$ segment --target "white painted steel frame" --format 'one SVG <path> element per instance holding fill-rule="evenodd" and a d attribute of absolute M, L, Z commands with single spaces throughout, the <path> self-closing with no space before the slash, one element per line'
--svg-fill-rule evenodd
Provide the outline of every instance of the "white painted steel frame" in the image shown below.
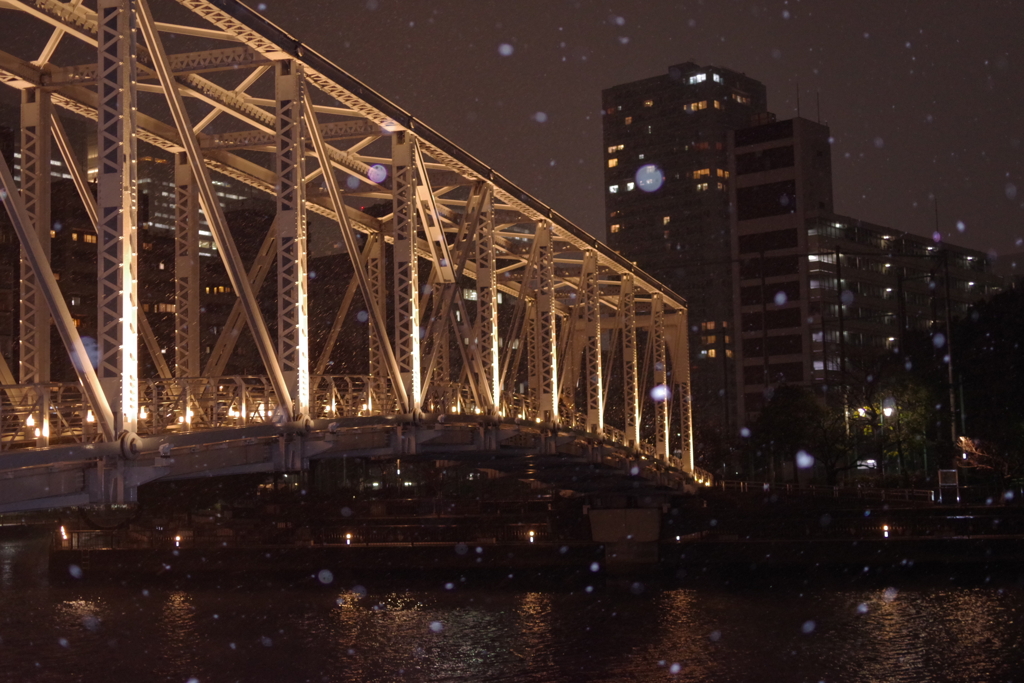
<path fill-rule="evenodd" d="M 275 79 L 277 100 L 277 267 L 278 289 L 278 355 L 284 377 L 294 402 L 293 415 L 309 416 L 309 340 L 307 258 L 307 231 L 305 189 L 304 101 L 307 96 L 301 65 L 291 59 L 276 63 Z"/>
<path fill-rule="evenodd" d="M 113 441 L 117 435 L 113 414 L 89 355 L 78 333 L 38 237 L 32 229 L 19 192 L 15 184 L 6 160 L 0 157 L 0 199 L 4 204 L 20 242 L 25 248 L 25 254 L 35 274 L 49 310 L 92 408 L 99 428 L 106 440 Z"/>
<path fill-rule="evenodd" d="M 46 258 L 50 258 L 51 134 L 50 130 L 52 117 L 49 93 L 40 87 L 22 90 L 21 111 L 21 190 L 31 228 L 38 236 Z M 23 246 L 20 268 L 20 336 L 19 377 L 22 384 L 48 383 L 50 379 L 50 352 L 49 313 Z"/>
<path fill-rule="evenodd" d="M 621 276 L 619 300 L 619 314 L 622 320 L 623 362 L 624 431 L 627 444 L 635 447 L 640 444 L 640 406 L 638 396 L 638 372 L 635 301 L 634 297 L 633 274 L 626 273 Z"/>
<path fill-rule="evenodd" d="M 175 158 L 174 178 L 175 196 L 175 376 L 179 378 L 199 377 L 201 372 L 200 357 L 200 265 L 198 199 L 194 174 L 185 153 L 176 153 Z"/>
<path fill-rule="evenodd" d="M 671 393 L 668 381 L 668 374 L 666 349 L 664 304 L 660 294 L 656 293 L 652 295 L 651 307 L 652 311 L 652 327 L 654 358 L 654 387 L 658 390 L 652 398 L 654 399 L 655 425 L 655 452 L 657 457 L 663 461 L 668 459 L 670 446 L 669 432 L 670 426 L 670 414 L 669 410 Z"/>
<path fill-rule="evenodd" d="M 585 357 L 587 397 L 587 430 L 593 434 L 604 435 L 604 401 L 602 355 L 602 339 L 600 319 L 601 302 L 598 283 L 599 277 L 596 253 L 588 249 L 585 257 L 589 264 L 584 264 L 583 268 L 585 273 L 584 292 L 585 338 L 586 342 Z"/>
<path fill-rule="evenodd" d="M 49 93 L 40 87 L 22 90 L 21 109 L 21 168 L 22 194 L 31 228 L 38 237 L 46 259 L 50 258 L 51 130 L 52 113 Z M 19 379 L 22 384 L 44 384 L 50 382 L 50 316 L 36 277 L 23 248 L 20 263 L 20 296 Z M 39 392 L 38 407 L 34 420 L 36 424 L 36 447 L 48 446 L 50 426 L 48 392 Z"/>
<path fill-rule="evenodd" d="M 393 225 L 394 319 L 396 360 L 407 400 L 407 407 L 410 413 L 417 414 L 421 407 L 421 358 L 420 335 L 419 278 L 418 256 L 414 247 L 417 231 L 416 183 L 415 144 L 411 134 L 401 131 L 392 136 L 393 174 Z"/>
<path fill-rule="evenodd" d="M 116 434 L 134 433 L 137 429 L 139 372 L 138 349 L 137 150 L 136 123 L 136 0 L 98 0 L 98 62 L 97 79 L 98 101 L 97 251 L 98 255 L 97 290 L 98 319 L 97 326 L 98 375 L 114 415 Z"/>
<path fill-rule="evenodd" d="M 556 422 L 559 417 L 556 318 L 554 308 L 555 297 L 554 262 L 554 247 L 552 243 L 552 230 L 549 223 L 541 222 L 534 237 L 537 243 L 537 285 L 535 294 L 536 304 L 534 322 L 534 331 L 536 350 L 535 364 L 531 369 L 531 386 L 536 385 L 537 397 L 537 415 L 543 422 Z"/>
<path fill-rule="evenodd" d="M 385 370 L 396 390 L 399 403 L 405 411 L 411 412 L 410 395 L 404 383 L 396 355 L 388 340 L 383 312 L 384 287 L 382 267 L 383 244 L 367 252 L 367 269 L 363 267 L 353 228 L 349 222 L 336 177 L 330 167 L 325 165 L 327 157 L 325 145 L 311 105 L 307 99 L 305 114 L 310 123 L 309 132 L 320 163 L 329 171 L 323 175 L 341 234 L 352 264 L 355 278 L 359 281 L 360 288 L 367 306 L 373 344 L 370 357 L 371 374 Z M 377 396 L 384 394 L 380 381 L 384 375 L 375 375 Z M 375 366 L 375 358 L 378 365 L 383 365 L 383 369 Z M 372 236 L 373 240 L 380 240 L 379 236 Z M 377 272 L 368 272 L 372 266 Z"/>
<path fill-rule="evenodd" d="M 475 240 L 476 288 L 477 300 L 473 342 L 482 367 L 482 379 L 481 393 L 490 397 L 490 413 L 495 416 L 500 409 L 501 399 L 498 316 L 496 277 L 496 257 L 494 240 L 493 209 L 491 199 L 491 186 L 481 181 L 479 189 L 472 194 L 479 203 L 477 208 L 466 207 L 470 215 L 476 212 Z"/>
<path fill-rule="evenodd" d="M 284 421 L 290 422 L 294 416 L 292 396 L 274 352 L 270 336 L 247 278 L 244 267 L 228 228 L 222 208 L 213 190 L 213 184 L 195 138 L 179 92 L 176 87 L 172 87 L 173 79 L 168 67 L 165 52 L 145 0 L 136 0 L 138 4 L 139 23 L 165 92 L 170 110 L 189 161 L 197 175 L 200 202 L 233 288 L 238 294 L 256 345 L 278 397 L 278 408 Z"/>
<path fill-rule="evenodd" d="M 283 402 L 295 408 L 282 418 L 301 412 L 301 379 L 285 375 L 297 337 L 280 334 L 276 356 L 231 238 L 211 189 L 210 168 L 269 192 L 286 185 L 301 195 L 305 183 L 333 167 L 361 180 L 365 186 L 349 195 L 371 199 L 392 198 L 394 215 L 376 221 L 346 206 L 333 172 L 324 174 L 330 194 L 293 203 L 336 219 L 355 246 L 353 227 L 380 241 L 376 256 L 367 255 L 365 269 L 357 249 L 349 248 L 372 318 L 371 372 L 381 379 L 391 374 L 400 410 L 417 415 L 422 389 L 419 258 L 431 265 L 431 283 L 453 288 L 457 309 L 438 322 L 446 335 L 451 324 L 463 340 L 461 376 L 439 359 L 438 382 L 457 381 L 477 392 L 476 404 L 497 412 L 518 378 L 514 367 L 506 384 L 501 377 L 527 341 L 531 361 L 527 379 L 534 395 L 530 415 L 558 424 L 559 350 L 557 338 L 578 322 L 585 351 L 588 430 L 603 431 L 605 370 L 601 350 L 601 306 L 616 312 L 622 323 L 626 441 L 639 440 L 639 393 L 636 363 L 636 299 L 651 301 L 650 324 L 656 384 L 667 384 L 666 311 L 685 316 L 684 304 L 661 285 L 486 166 L 234 0 L 176 0 L 217 28 L 209 29 L 153 22 L 145 0 L 101 0 L 100 8 L 139 6 L 147 46 L 136 51 L 139 76 L 122 59 L 112 76 L 133 87 L 138 76 L 160 84 L 145 91 L 166 93 L 175 126 L 141 113 L 122 141 L 144 140 L 172 152 L 186 151 L 211 228 L 272 382 Z M 63 33 L 105 49 L 102 21 L 85 6 L 49 0 L 12 0 L 10 4 L 55 27 L 42 59 L 48 61 Z M 101 95 L 88 90 L 88 69 L 49 69 L 53 103 L 100 120 L 100 131 L 113 120 L 103 95 L 103 64 L 91 75 Z M 270 61 L 295 65 L 290 86 L 299 91 L 317 88 L 339 106 L 306 105 L 309 123 L 303 136 L 302 105 L 289 114 L 279 93 L 276 101 L 250 97 L 245 92 L 270 67 Z M 462 268 L 451 259 L 461 238 L 451 239 L 458 227 L 466 227 L 477 252 L 465 265 L 465 276 L 476 279 L 476 314 L 472 328 L 456 283 Z M 299 251 L 285 257 L 281 330 L 303 323 L 293 304 L 305 300 L 303 269 L 290 267 Z M 196 37 L 241 41 L 244 46 L 167 56 L 157 31 L 172 31 Z M 384 241 L 394 241 L 395 354 L 388 359 L 383 274 Z M 43 71 L 0 52 L 0 79 L 23 90 L 43 83 Z M 504 354 L 499 351 L 496 298 L 501 291 L 517 297 L 516 307 L 529 320 L 506 331 Z M 199 76 L 199 71 L 226 68 L 254 68 L 233 91 Z M 661 458 L 668 457 L 668 403 L 655 407 L 656 451 Z M 226 150 L 233 148 L 276 152 L 280 163 L 274 172 Z M 222 112 L 249 129 L 216 138 L 202 132 Z M 394 136 L 391 160 L 360 153 L 381 131 Z M 190 126 L 180 97 L 193 96 L 213 108 L 196 127 Z M 371 163 L 393 163 L 391 186 L 375 183 L 367 176 Z M 312 141 L 321 166 L 308 176 L 300 169 Z M 443 317 L 450 306 L 438 287 L 428 310 Z M 135 269 L 135 247 L 126 244 L 119 268 Z M 324 137 L 358 138 L 347 150 L 326 145 Z M 318 124 L 313 112 L 352 118 Z M 674 352 L 672 378 L 681 380 L 680 360 Z M 132 187 L 117 197 L 130 210 Z M 477 197 L 488 206 L 472 222 Z M 289 220 L 296 236 L 304 233 L 304 222 Z M 190 353 L 196 345 L 182 338 L 175 343 Z M 308 374 L 308 351 L 295 365 Z M 129 321 L 122 320 L 130 342 L 137 338 Z M 476 186 L 468 199 L 454 189 Z M 129 371 L 138 374 L 137 349 Z M 564 422 L 575 423 L 583 418 L 566 414 Z M 278 230 L 269 238 L 287 242 Z M 562 345 L 580 349 L 570 337 Z M 135 327 L 148 337 L 140 319 Z M 132 403 L 119 393 L 120 405 Z M 677 394 L 689 391 L 677 383 Z M 504 225 L 493 224 L 499 213 Z"/>

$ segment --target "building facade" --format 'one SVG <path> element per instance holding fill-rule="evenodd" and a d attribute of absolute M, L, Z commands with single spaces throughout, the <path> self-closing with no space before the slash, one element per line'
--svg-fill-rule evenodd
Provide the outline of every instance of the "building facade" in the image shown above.
<path fill-rule="evenodd" d="M 801 118 L 736 130 L 730 137 L 732 224 L 732 291 L 738 340 L 736 386 L 738 423 L 750 424 L 779 383 L 795 384 L 821 389 L 856 384 L 875 358 L 901 349 L 908 331 L 945 332 L 949 320 L 964 316 L 970 304 L 994 293 L 1002 286 L 986 254 L 833 213 L 829 128 Z"/>
<path fill-rule="evenodd" d="M 607 240 L 611 246 L 684 296 L 689 304 L 693 407 L 696 424 L 713 426 L 728 435 L 753 422 L 775 386 L 787 382 L 821 389 L 855 384 L 857 368 L 886 352 L 899 350 L 909 330 L 939 332 L 971 304 L 1003 286 L 986 254 L 836 214 L 833 197 L 830 128 L 801 117 L 778 122 L 768 111 L 764 85 L 736 71 L 689 62 L 670 67 L 667 74 L 610 88 L 603 92 L 603 135 Z"/>
<path fill-rule="evenodd" d="M 684 296 L 689 306 L 692 390 L 695 422 L 717 425 L 728 434 L 735 411 L 734 381 L 733 302 L 728 282 L 732 276 L 729 203 L 729 131 L 769 120 L 765 87 L 757 81 L 729 69 L 686 63 L 669 67 L 667 74 L 609 88 L 603 92 L 606 226 L 609 245 Z"/>

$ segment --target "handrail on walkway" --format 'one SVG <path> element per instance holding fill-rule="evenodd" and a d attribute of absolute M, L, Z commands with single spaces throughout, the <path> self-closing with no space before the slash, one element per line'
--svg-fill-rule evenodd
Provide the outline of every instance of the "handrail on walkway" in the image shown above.
<path fill-rule="evenodd" d="M 930 489 L 917 489 L 866 487 L 858 486 L 854 487 L 818 485 L 801 486 L 791 483 L 776 483 L 755 481 L 721 480 L 716 485 L 723 491 L 731 491 L 744 493 L 755 492 L 783 492 L 789 494 L 801 494 L 816 497 L 848 498 L 883 501 L 935 502 L 936 497 L 935 491 Z"/>

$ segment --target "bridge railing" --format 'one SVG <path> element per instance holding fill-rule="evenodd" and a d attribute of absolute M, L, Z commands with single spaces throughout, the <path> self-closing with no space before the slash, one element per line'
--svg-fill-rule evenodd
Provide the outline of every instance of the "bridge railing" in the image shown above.
<path fill-rule="evenodd" d="M 536 407 L 531 397 L 528 395 L 511 392 L 502 392 L 502 409 L 505 415 L 511 418 L 530 419 L 536 412 Z"/>
<path fill-rule="evenodd" d="M 184 378 L 144 380 L 140 383 L 140 409 L 138 430 L 140 434 L 155 434 L 173 431 L 208 429 L 273 422 L 278 412 L 278 399 L 268 378 L 261 376 L 230 376 L 211 378 Z"/>
<path fill-rule="evenodd" d="M 715 481 L 713 474 L 699 467 L 694 467 L 693 476 L 698 484 L 706 486 L 712 486 Z"/>
<path fill-rule="evenodd" d="M 268 377 L 239 375 L 208 378 L 145 379 L 140 382 L 138 433 L 142 436 L 263 424 L 279 420 L 278 398 Z M 52 445 L 95 442 L 101 438 L 91 407 L 78 382 L 0 386 L 0 451 L 32 448 L 47 442 Z M 326 419 L 394 414 L 399 410 L 389 380 L 362 375 L 325 375 L 310 377 L 310 417 Z M 455 412 L 470 414 L 481 412 L 461 385 L 451 383 L 433 390 L 424 407 L 427 412 Z M 529 395 L 505 392 L 502 398 L 502 412 L 505 416 L 530 420 L 535 414 L 535 404 Z M 587 431 L 586 415 L 566 409 L 560 417 L 560 427 Z M 626 435 L 620 428 L 606 424 L 601 437 L 609 441 L 626 447 Z M 645 441 L 636 446 L 642 455 L 654 457 L 654 446 Z"/>
<path fill-rule="evenodd" d="M 344 375 L 346 376 L 319 376 L 311 378 L 311 417 L 316 418 L 354 417 L 370 415 L 370 410 L 391 412 L 390 396 L 385 384 L 379 391 L 374 392 L 370 376 Z"/>
<path fill-rule="evenodd" d="M 211 378 L 146 379 L 140 382 L 138 432 L 142 435 L 251 425 L 275 421 L 278 410 L 277 396 L 268 378 L 261 376 L 227 376 Z M 78 382 L 0 386 L 0 451 L 37 447 L 43 437 L 51 444 L 94 442 L 100 438 L 92 409 Z M 368 376 L 316 376 L 311 378 L 311 418 L 351 417 L 395 413 L 393 394 L 386 383 L 373 384 Z"/>
<path fill-rule="evenodd" d="M 51 442 L 72 443 L 97 440 L 98 435 L 93 415 L 81 389 L 81 385 L 77 382 L 25 385 L 10 385 L 0 386 L 0 451 L 35 447 L 41 437 L 47 437 Z"/>
<path fill-rule="evenodd" d="M 811 485 L 802 487 L 792 483 L 773 483 L 756 481 L 722 480 L 717 482 L 717 487 L 723 490 L 744 493 L 760 493 L 781 492 L 815 497 L 850 498 L 867 500 L 930 503 L 936 500 L 935 491 L 930 489 L 912 489 L 844 486 Z"/>

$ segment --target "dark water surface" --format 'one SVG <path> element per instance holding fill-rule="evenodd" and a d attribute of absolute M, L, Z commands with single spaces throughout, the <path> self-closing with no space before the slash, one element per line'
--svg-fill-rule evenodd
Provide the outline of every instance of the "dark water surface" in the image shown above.
<path fill-rule="evenodd" d="M 905 583 L 805 580 L 799 575 L 750 583 L 605 581 L 539 588 L 504 581 L 499 589 L 470 576 L 417 580 L 415 589 L 366 577 L 358 587 L 336 580 L 326 587 L 289 587 L 273 584 L 175 589 L 166 584 L 49 583 L 43 570 L 45 548 L 27 543 L 0 544 L 0 681 L 374 681 L 864 681 L 1024 681 L 1024 591 L 1012 583 L 957 585 L 939 577 Z"/>

